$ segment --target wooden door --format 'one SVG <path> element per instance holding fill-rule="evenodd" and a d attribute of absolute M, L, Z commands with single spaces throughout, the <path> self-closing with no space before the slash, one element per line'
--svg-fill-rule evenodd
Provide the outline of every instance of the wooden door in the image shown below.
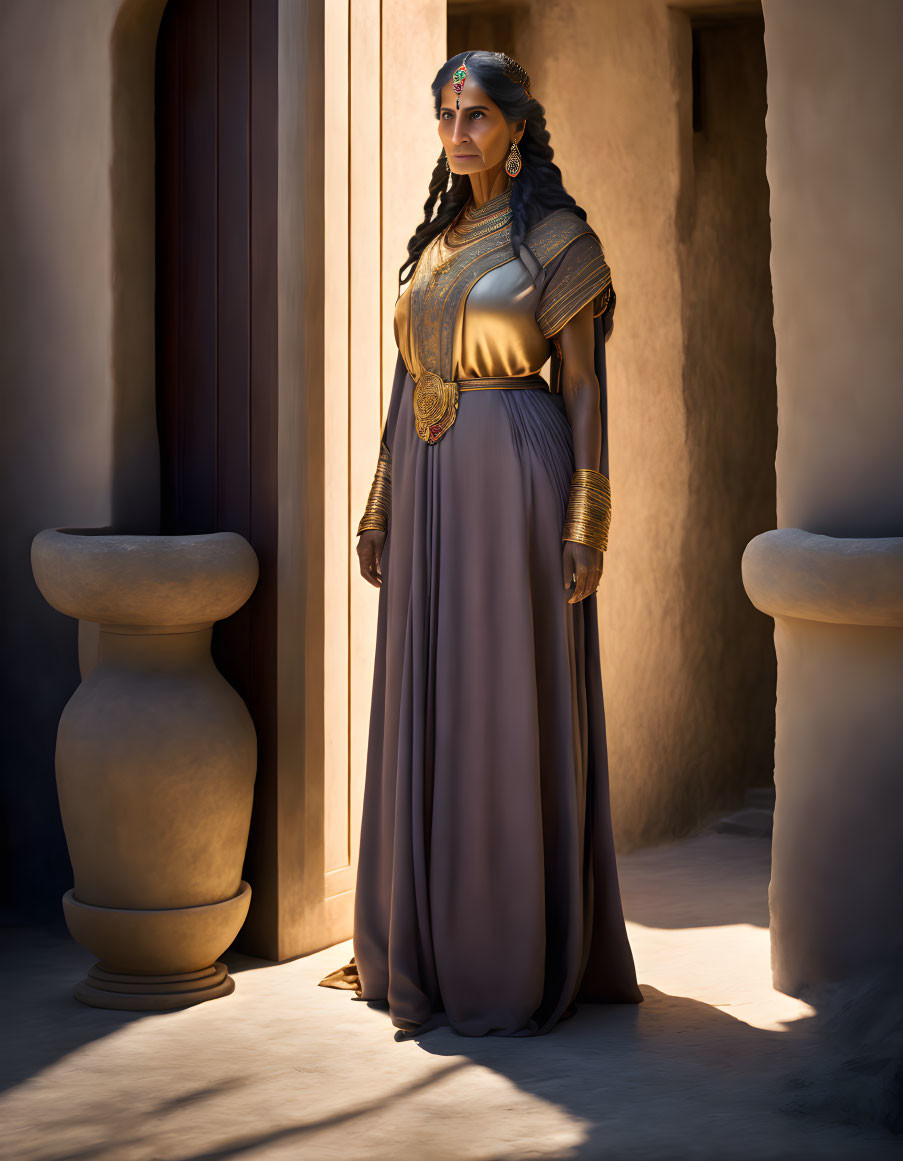
<path fill-rule="evenodd" d="M 157 393 L 161 464 L 161 531 L 165 534 L 234 531 L 249 539 L 260 560 L 260 579 L 254 595 L 237 614 L 214 627 L 213 654 L 218 667 L 246 701 L 254 719 L 259 741 L 258 777 L 246 875 L 254 889 L 250 927 L 255 948 L 263 955 L 274 943 L 265 933 L 276 924 L 271 869 L 275 775 L 277 488 L 276 465 L 277 413 L 276 210 L 277 150 L 277 0 L 171 0 L 165 9 L 157 44 L 156 81 L 157 189 Z"/>

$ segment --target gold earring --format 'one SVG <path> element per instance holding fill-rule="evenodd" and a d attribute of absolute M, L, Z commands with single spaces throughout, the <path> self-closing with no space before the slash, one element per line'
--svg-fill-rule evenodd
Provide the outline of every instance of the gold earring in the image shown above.
<path fill-rule="evenodd" d="M 516 177 L 521 170 L 522 158 L 516 142 L 512 141 L 508 156 L 505 165 L 505 170 L 511 178 Z"/>

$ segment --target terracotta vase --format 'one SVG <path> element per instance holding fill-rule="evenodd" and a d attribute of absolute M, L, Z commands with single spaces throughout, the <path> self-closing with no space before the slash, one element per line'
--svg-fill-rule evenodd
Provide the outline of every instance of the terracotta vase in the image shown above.
<path fill-rule="evenodd" d="M 231 943 L 247 916 L 251 890 L 241 875 L 250 822 L 257 753 L 255 729 L 244 702 L 215 667 L 210 650 L 213 623 L 239 610 L 253 591 L 258 577 L 257 557 L 247 541 L 232 532 L 185 536 L 118 535 L 99 530 L 56 529 L 39 532 L 32 544 L 32 570 L 43 596 L 61 613 L 99 625 L 96 654 L 83 668 L 83 680 L 64 709 L 58 729 L 55 764 L 62 818 L 74 872 L 74 885 L 62 902 L 71 935 L 100 959 L 74 991 L 79 999 L 92 1006 L 132 1010 L 177 1009 L 230 993 L 235 984 L 218 958 Z"/>

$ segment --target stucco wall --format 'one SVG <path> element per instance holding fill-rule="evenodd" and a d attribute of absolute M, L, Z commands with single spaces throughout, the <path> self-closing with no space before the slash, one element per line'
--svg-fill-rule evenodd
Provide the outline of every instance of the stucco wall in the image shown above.
<path fill-rule="evenodd" d="M 710 132 L 748 140 L 728 156 L 713 139 L 709 153 L 693 154 L 690 23 L 687 16 L 658 0 L 602 0 L 594 4 L 536 0 L 521 42 L 522 58 L 545 110 L 556 156 L 569 188 L 602 238 L 619 296 L 613 335 L 608 345 L 610 456 L 614 509 L 610 545 L 599 597 L 614 821 L 620 848 L 681 833 L 719 804 L 734 800 L 745 783 L 767 783 L 771 775 L 770 732 L 774 674 L 769 627 L 742 599 L 739 568 L 744 541 L 775 519 L 767 494 L 773 485 L 774 395 L 767 262 L 767 204 L 763 178 L 761 66 L 752 38 L 743 50 L 730 107 L 713 108 Z M 744 443 L 743 431 L 752 422 L 754 443 Z"/>
<path fill-rule="evenodd" d="M 117 29 L 121 0 L 7 0 L 0 9 L 0 175 L 4 212 L 4 260 L 0 266 L 0 378 L 3 390 L 2 460 L 4 465 L 2 558 L 7 692 L 2 702 L 5 723 L 0 881 L 8 902 L 54 906 L 71 878 L 59 820 L 53 771 L 53 754 L 58 716 L 79 680 L 76 650 L 77 626 L 47 606 L 33 582 L 29 560 L 30 539 L 44 527 L 120 525 L 134 531 L 156 531 L 157 464 L 153 420 L 153 287 L 140 263 L 152 260 L 152 170 L 142 169 L 136 125 L 142 121 L 152 143 L 152 30 L 146 27 L 163 6 L 160 0 L 131 0 Z M 120 102 L 115 131 L 113 113 L 114 58 Z M 125 277 L 113 285 L 114 255 L 118 255 Z M 130 292 L 136 278 L 146 286 L 137 304 Z M 114 153 L 114 138 L 131 150 L 129 157 Z M 133 197 L 143 181 L 145 195 Z"/>

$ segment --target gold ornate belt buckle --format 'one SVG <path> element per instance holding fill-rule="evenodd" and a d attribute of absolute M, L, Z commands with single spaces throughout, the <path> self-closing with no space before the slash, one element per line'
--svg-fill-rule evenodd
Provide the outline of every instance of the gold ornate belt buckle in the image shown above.
<path fill-rule="evenodd" d="M 416 430 L 419 437 L 428 443 L 436 443 L 454 423 L 457 415 L 459 389 L 456 381 L 445 381 L 437 374 L 429 370 L 423 369 L 418 377 L 413 390 L 413 406 Z"/>

